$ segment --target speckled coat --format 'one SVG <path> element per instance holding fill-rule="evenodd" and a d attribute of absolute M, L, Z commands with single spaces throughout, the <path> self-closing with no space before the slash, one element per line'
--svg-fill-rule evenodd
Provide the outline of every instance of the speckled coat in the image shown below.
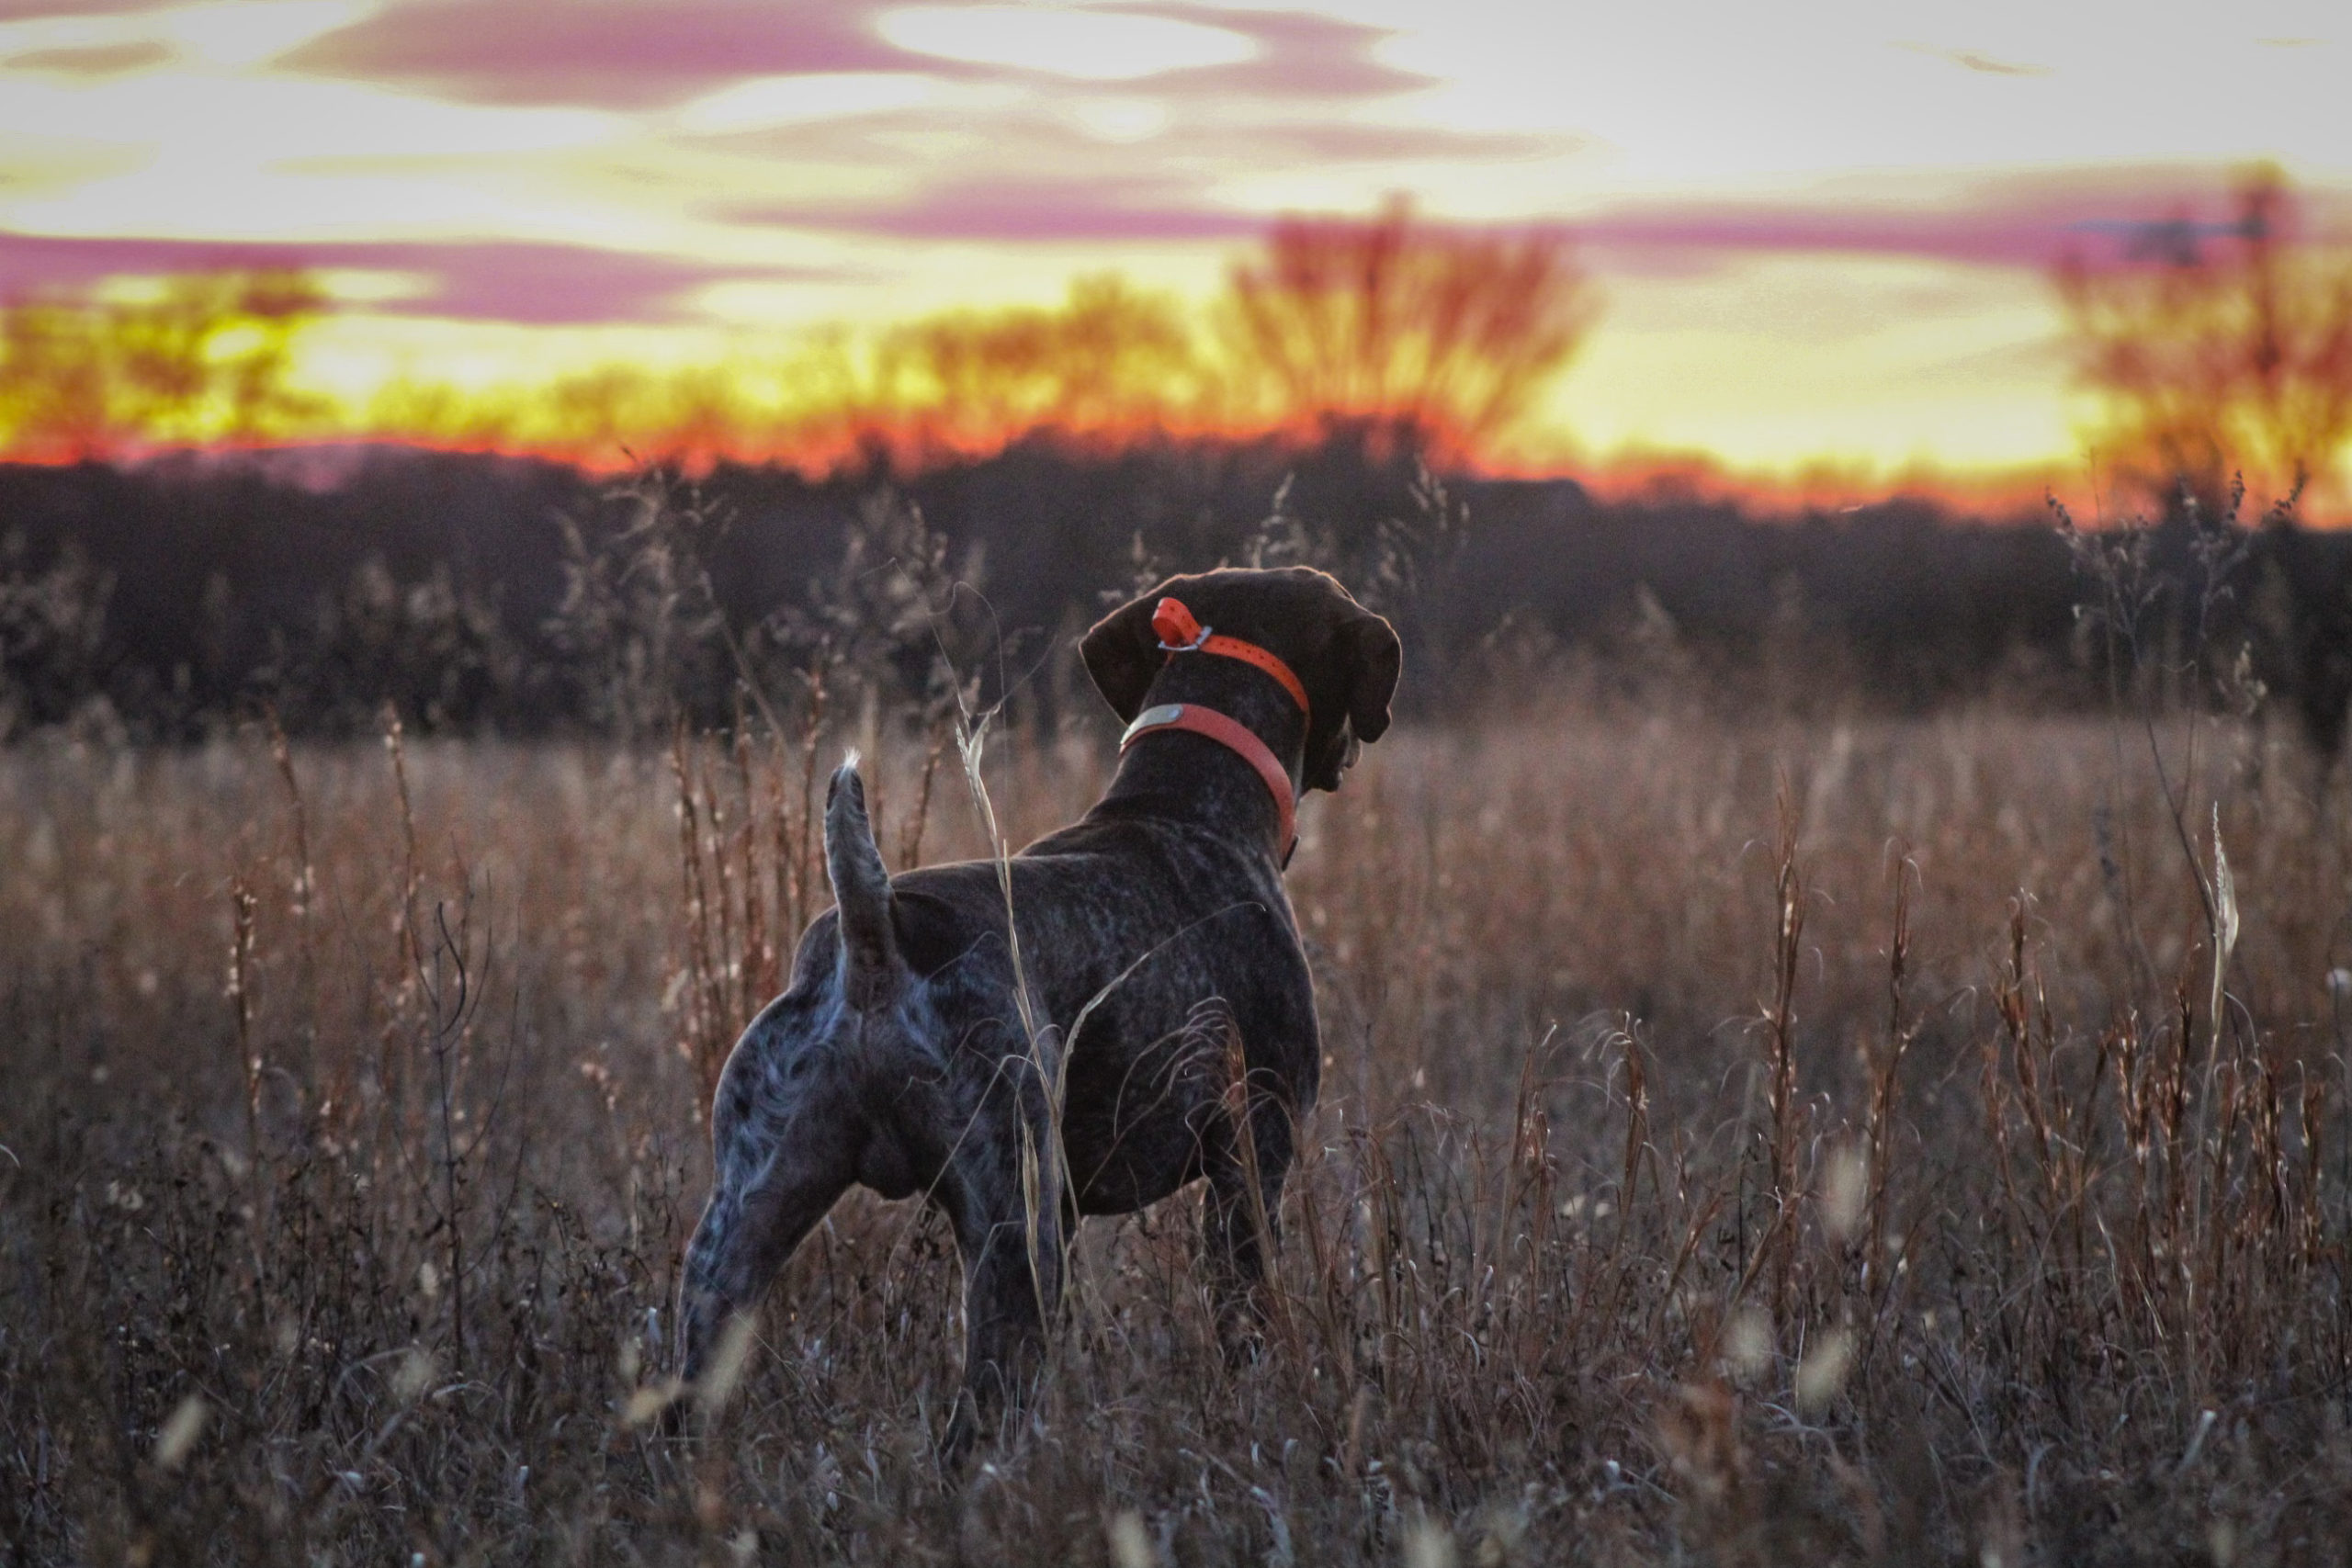
<path fill-rule="evenodd" d="M 922 1195 L 951 1221 L 966 1273 L 966 1384 L 945 1441 L 951 1456 L 1028 1383 L 1061 1289 L 1063 1249 L 1075 1215 L 1134 1212 L 1205 1177 L 1204 1253 L 1228 1343 L 1246 1333 L 1263 1262 L 1260 1215 L 1276 1215 L 1296 1122 L 1314 1103 L 1321 1057 L 1312 985 L 1282 878 L 1276 806 L 1265 783 L 1239 756 L 1204 736 L 1149 732 L 1126 751 L 1108 792 L 1081 819 L 1009 858 L 887 874 L 874 841 L 854 760 L 833 775 L 825 840 L 837 908 L 810 924 L 788 989 L 753 1020 L 729 1055 L 714 1103 L 715 1182 L 687 1254 L 683 1304 L 685 1375 L 698 1375 L 727 1317 L 753 1307 L 778 1268 L 853 1181 L 892 1199 Z M 1323 572 L 1291 568 L 1177 577 L 1097 624 L 1080 644 L 1088 672 L 1124 721 L 1148 703 L 1197 702 L 1241 722 L 1261 738 L 1299 789 L 1335 789 L 1358 744 L 1384 732 L 1401 660 L 1395 631 Z M 1149 623 L 1160 598 L 1174 595 L 1214 631 L 1259 644 L 1285 660 L 1307 689 L 1309 716 L 1265 672 L 1227 657 L 1164 652 Z"/>

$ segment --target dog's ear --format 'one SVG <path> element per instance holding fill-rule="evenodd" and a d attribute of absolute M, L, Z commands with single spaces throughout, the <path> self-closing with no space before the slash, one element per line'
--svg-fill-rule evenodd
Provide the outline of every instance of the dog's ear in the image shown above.
<path fill-rule="evenodd" d="M 1151 619 L 1159 596 L 1157 592 L 1136 599 L 1102 619 L 1086 633 L 1079 645 L 1081 658 L 1093 682 L 1123 723 L 1135 719 L 1148 689 L 1166 660 Z"/>
<path fill-rule="evenodd" d="M 1374 612 L 1360 609 L 1339 629 L 1341 651 L 1347 671 L 1347 709 L 1351 728 L 1359 741 L 1376 741 L 1390 725 L 1390 705 L 1401 673 L 1401 642 L 1391 623 Z"/>
<path fill-rule="evenodd" d="M 1329 715 L 1317 712 L 1307 740 L 1303 783 L 1308 790 L 1337 791 L 1345 770 L 1353 763 L 1360 743 L 1375 740 L 1390 727 L 1390 704 L 1401 671 L 1401 643 L 1391 624 L 1377 615 L 1351 604 L 1332 638 L 1331 665 L 1338 671 L 1343 713 Z"/>

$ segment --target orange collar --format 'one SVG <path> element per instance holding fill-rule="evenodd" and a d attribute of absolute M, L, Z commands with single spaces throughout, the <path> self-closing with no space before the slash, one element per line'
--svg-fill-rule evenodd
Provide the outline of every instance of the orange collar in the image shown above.
<path fill-rule="evenodd" d="M 1173 597 L 1161 598 L 1151 620 L 1162 650 L 1171 658 L 1181 652 L 1199 651 L 1234 659 L 1251 665 L 1274 679 L 1295 702 L 1302 713 L 1311 717 L 1311 704 L 1303 684 L 1284 660 L 1263 648 L 1237 637 L 1214 634 L 1211 628 L 1202 626 L 1184 604 Z"/>
<path fill-rule="evenodd" d="M 1295 798 L 1288 774 L 1265 743 L 1250 728 L 1222 713 L 1194 704 L 1170 703 L 1149 707 L 1139 714 L 1124 733 L 1119 748 L 1122 753 L 1146 734 L 1179 729 L 1205 737 L 1237 753 L 1259 773 L 1273 798 L 1277 810 L 1281 864 L 1285 868 L 1296 845 Z"/>

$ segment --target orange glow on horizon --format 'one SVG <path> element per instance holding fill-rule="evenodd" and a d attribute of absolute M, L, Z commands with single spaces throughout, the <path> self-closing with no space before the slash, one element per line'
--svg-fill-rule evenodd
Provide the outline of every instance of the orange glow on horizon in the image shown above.
<path fill-rule="evenodd" d="M 506 457 L 560 464 L 595 477 L 617 478 L 655 464 L 699 479 L 723 466 L 778 468 L 815 481 L 876 471 L 905 479 L 961 463 L 986 461 L 1024 443 L 1041 443 L 1067 455 L 1103 458 L 1189 446 L 1269 447 L 1304 458 L 1331 434 L 1314 425 L 1221 427 L 1143 424 L 1072 429 L 1046 423 L 1002 431 L 989 439 L 952 439 L 922 415 L 829 422 L 762 433 L 730 431 L 718 424 L 595 438 L 516 433 L 490 407 L 476 405 L 463 423 L 438 430 L 369 423 L 289 439 L 227 439 L 197 445 L 153 444 L 126 448 L 107 457 L 137 463 L 187 453 L 228 457 L 365 446 Z M 1524 446 L 1506 457 L 1464 456 L 1445 467 L 1449 475 L 1479 479 L 1574 482 L 1610 504 L 1724 504 L 1760 519 L 1848 513 L 1895 501 L 1922 501 L 1956 519 L 1996 524 L 2043 518 L 2053 496 L 2086 523 L 2113 521 L 2109 500 L 2086 473 L 2031 466 L 1970 471 L 1917 464 L 1889 472 L 1860 464 L 1814 463 L 1781 471 L 1741 468 L 1705 454 L 1633 449 L 1592 457 L 1564 445 L 1546 455 Z M 96 454 L 54 452 L 13 454 L 7 460 L 59 467 L 91 459 Z M 2347 519 L 2304 519 L 2324 525 L 2343 525 Z"/>

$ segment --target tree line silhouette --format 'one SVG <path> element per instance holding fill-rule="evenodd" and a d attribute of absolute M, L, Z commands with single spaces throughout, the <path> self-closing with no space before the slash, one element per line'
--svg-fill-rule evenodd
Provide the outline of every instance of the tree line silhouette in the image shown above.
<path fill-rule="evenodd" d="M 2075 709 L 2108 700 L 2108 672 L 2075 612 L 2087 592 L 2065 537 L 2042 522 L 1985 525 L 1906 500 L 1848 513 L 1760 520 L 1724 502 L 1604 502 L 1571 481 L 1440 480 L 1360 428 L 1312 446 L 1194 441 L 1096 454 L 1035 438 L 989 457 L 899 476 L 722 466 L 695 484 L 652 471 L 618 483 L 544 460 L 420 451 L 371 451 L 328 484 L 281 454 L 119 466 L 0 466 L 0 735 L 82 721 L 158 740 L 194 739 L 267 710 L 293 732 L 369 733 L 388 703 L 410 726 L 458 733 L 657 735 L 677 716 L 726 724 L 752 692 L 775 705 L 803 701 L 812 680 L 937 707 L 945 674 L 1043 717 L 1092 710 L 1058 646 L 1118 596 L 1177 570 L 1299 559 L 1331 568 L 1401 624 L 1411 649 L 1404 703 L 1427 713 L 1574 688 L 1605 704 L 1700 703 L 1734 714 L 1805 710 L 1914 712 L 1984 698 Z M 2220 528 L 2244 544 L 2206 636 L 2329 756 L 2340 750 L 2352 683 L 2352 536 L 2312 532 L 2278 516 L 2249 530 L 2195 515 L 2148 529 L 2143 584 L 2154 626 L 2195 587 L 2199 538 Z"/>

